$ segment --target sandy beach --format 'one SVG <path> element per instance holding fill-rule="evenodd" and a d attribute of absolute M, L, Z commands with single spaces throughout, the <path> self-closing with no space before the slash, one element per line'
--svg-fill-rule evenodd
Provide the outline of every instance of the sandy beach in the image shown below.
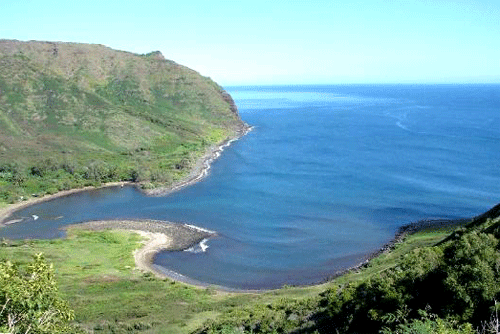
<path fill-rule="evenodd" d="M 64 228 L 76 228 L 94 231 L 105 230 L 123 230 L 138 233 L 147 239 L 141 248 L 135 250 L 133 254 L 137 268 L 141 270 L 153 272 L 157 276 L 161 278 L 168 277 L 174 279 L 178 279 L 178 274 L 173 273 L 170 275 L 163 271 L 157 270 L 153 265 L 154 255 L 163 250 L 177 251 L 186 250 L 208 238 L 215 237 L 216 233 L 192 225 L 184 224 L 179 224 L 165 221 L 149 220 L 103 220 L 101 221 L 93 221 L 69 225 Z"/>
<path fill-rule="evenodd" d="M 141 235 L 147 239 L 141 248 L 137 249 L 133 254 L 137 268 L 142 271 L 153 272 L 158 278 L 168 278 L 197 286 L 205 287 L 210 285 L 192 280 L 184 276 L 164 268 L 153 265 L 154 255 L 163 250 L 178 251 L 185 250 L 198 244 L 211 237 L 216 236 L 216 232 L 210 231 L 187 224 L 181 224 L 163 221 L 147 220 L 107 220 L 105 221 L 93 221 L 70 225 L 68 227 L 90 230 L 103 230 L 107 229 L 132 231 Z M 226 140 L 220 144 L 210 147 L 196 162 L 188 176 L 181 180 L 167 187 L 161 187 L 143 192 L 147 195 L 152 196 L 163 196 L 179 190 L 201 180 L 209 174 L 210 164 L 220 156 L 225 148 L 252 130 L 251 126 L 246 126 L 237 136 Z M 125 181 L 104 184 L 99 187 L 86 187 L 62 191 L 55 194 L 32 198 L 0 208 L 0 227 L 18 222 L 16 219 L 9 220 L 10 216 L 16 211 L 45 201 L 49 201 L 76 193 L 106 187 L 122 187 L 126 185 L 136 185 L 140 190 L 140 184 Z"/>
<path fill-rule="evenodd" d="M 201 282 L 166 268 L 153 264 L 155 255 L 162 251 L 179 251 L 186 250 L 206 240 L 217 236 L 216 232 L 211 231 L 188 224 L 181 224 L 164 221 L 152 220 L 102 220 L 100 221 L 93 221 L 69 225 L 63 228 L 77 228 L 94 231 L 105 230 L 121 230 L 141 234 L 145 239 L 141 247 L 137 249 L 131 254 L 134 258 L 136 269 L 146 272 L 151 272 L 157 277 L 161 279 L 167 278 L 176 281 L 202 288 L 212 288 L 221 293 L 226 293 L 230 292 L 239 293 L 262 293 L 270 290 L 256 290 L 232 288 Z"/>
<path fill-rule="evenodd" d="M 171 244 L 172 239 L 165 234 L 161 233 L 155 233 L 138 230 L 129 230 L 139 234 L 147 239 L 142 248 L 135 250 L 133 254 L 135 262 L 136 268 L 142 271 L 151 271 L 158 276 L 162 277 L 164 275 L 154 270 L 154 268 L 150 265 L 153 263 L 154 255 L 162 250 L 168 250 Z"/>

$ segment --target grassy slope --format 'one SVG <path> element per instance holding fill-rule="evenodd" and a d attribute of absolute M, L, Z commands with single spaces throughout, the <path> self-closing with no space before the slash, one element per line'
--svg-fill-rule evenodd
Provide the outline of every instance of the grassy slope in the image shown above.
<path fill-rule="evenodd" d="M 437 244 L 450 244 L 460 235 L 479 230 L 497 234 L 500 223 L 499 213 L 492 213 L 473 222 L 467 229 L 460 228 L 458 234 L 445 229 L 423 231 L 408 236 L 405 241 L 395 245 L 394 249 L 375 258 L 363 269 L 350 272 L 325 284 L 307 287 L 285 287 L 281 289 L 258 294 L 221 293 L 209 288 L 195 288 L 166 279 L 162 280 L 134 270 L 132 251 L 138 247 L 141 237 L 133 233 L 123 232 L 88 232 L 80 230 L 70 230 L 66 239 L 49 240 L 3 241 L 0 250 L 0 260 L 9 260 L 22 263 L 30 260 L 32 254 L 43 252 L 49 262 L 54 264 L 60 290 L 76 312 L 76 322 L 87 331 L 95 333 L 187 333 L 210 332 L 210 328 L 222 333 L 240 333 L 236 328 L 254 329 L 254 333 L 273 333 L 274 328 L 283 333 L 311 333 L 318 328 L 321 333 L 328 333 L 330 329 L 323 328 L 330 317 L 326 315 L 331 305 L 332 292 L 334 300 L 338 290 L 354 291 L 354 287 L 378 280 L 401 266 L 407 258 Z"/>
<path fill-rule="evenodd" d="M 321 291 L 314 296 L 300 300 L 295 298 L 279 299 L 267 305 L 248 305 L 225 312 L 214 322 L 207 323 L 198 333 L 363 333 L 377 333 L 384 328 L 386 333 L 475 333 L 472 327 L 481 327 L 481 322 L 489 321 L 495 304 L 500 295 L 500 272 L 498 264 L 500 260 L 499 242 L 500 238 L 500 204 L 487 213 L 474 220 L 465 227 L 459 227 L 450 233 L 449 228 L 437 230 L 426 230 L 408 236 L 404 242 L 396 244 L 393 250 L 374 259 L 363 269 L 350 272 L 320 287 Z"/>
<path fill-rule="evenodd" d="M 76 322 L 89 331 L 93 330 L 97 333 L 130 333 L 138 331 L 142 333 L 189 333 L 199 327 L 208 319 L 213 319 L 221 313 L 242 305 L 258 305 L 272 302 L 285 296 L 302 299 L 317 295 L 324 288 L 314 287 L 299 289 L 284 289 L 262 294 L 240 294 L 222 293 L 209 289 L 192 287 L 166 279 L 161 280 L 134 270 L 132 251 L 138 247 L 141 237 L 134 233 L 120 232 L 87 232 L 79 230 L 70 230 L 67 239 L 4 242 L 0 250 L 0 259 L 18 262 L 29 262 L 33 254 L 43 252 L 49 262 L 54 264 L 60 290 L 76 312 Z"/>
<path fill-rule="evenodd" d="M 263 318 L 278 322 L 284 309 L 290 309 L 297 313 L 304 312 L 304 317 L 319 307 L 321 293 L 331 286 L 363 280 L 395 265 L 400 258 L 415 248 L 433 244 L 445 237 L 447 232 L 418 233 L 409 237 L 404 243 L 398 244 L 393 252 L 384 254 L 373 260 L 367 268 L 360 271 L 352 272 L 338 278 L 332 282 L 310 287 L 287 287 L 282 289 L 259 294 L 242 294 L 222 293 L 209 289 L 195 288 L 168 280 L 160 280 L 134 270 L 132 252 L 139 244 L 140 238 L 137 234 L 122 232 L 87 232 L 76 230 L 70 230 L 68 238 L 55 240 L 40 240 L 5 242 L 0 250 L 0 259 L 8 259 L 18 262 L 28 262 L 33 254 L 43 252 L 49 262 L 54 263 L 60 290 L 76 312 L 76 321 L 85 329 L 99 333 L 190 333 L 201 327 L 209 319 L 232 323 L 248 321 L 253 317 L 257 323 Z"/>
<path fill-rule="evenodd" d="M 193 160 L 209 145 L 234 134 L 243 125 L 216 84 L 190 70 L 162 58 L 158 53 L 139 56 L 94 45 L 0 41 L 0 201 L 14 201 L 34 193 L 45 193 L 83 185 L 121 179 L 151 180 L 157 182 L 171 182 L 185 174 Z M 363 306 L 349 295 L 341 305 L 340 291 L 360 293 L 359 286 L 378 287 L 372 284 L 388 278 L 395 280 L 405 276 L 401 271 L 407 259 L 418 259 L 418 254 L 437 255 L 441 251 L 434 247 L 428 252 L 421 252 L 440 241 L 446 257 L 431 265 L 445 268 L 443 263 L 456 263 L 449 251 L 457 243 L 468 246 L 464 241 L 498 239 L 500 228 L 497 208 L 450 237 L 446 231 L 416 233 L 391 251 L 376 258 L 363 270 L 352 272 L 324 285 L 301 288 L 290 287 L 262 294 L 222 294 L 209 289 L 194 288 L 167 280 L 159 280 L 133 270 L 132 250 L 138 246 L 139 238 L 136 234 L 120 232 L 70 232 L 69 237 L 63 240 L 3 242 L 0 258 L 23 262 L 36 252 L 43 252 L 56 267 L 60 289 L 76 312 L 78 323 L 92 333 L 189 333 L 199 328 L 209 319 L 216 319 L 209 328 L 221 328 L 228 333 L 238 332 L 235 328 L 253 328 L 255 332 L 270 333 L 275 329 L 292 332 L 302 327 L 304 333 L 316 329 L 328 333 L 328 324 L 350 304 Z M 366 313 L 362 308 L 357 317 L 367 322 Z M 490 234 L 496 236 L 477 238 L 478 234 Z M 415 277 L 425 282 L 426 277 Z M 476 239 L 462 238 L 469 235 Z"/>
<path fill-rule="evenodd" d="M 39 42 L 24 42 L 0 40 L 0 202 L 13 202 L 34 193 L 41 194 L 103 182 L 122 180 L 149 181 L 156 183 L 171 183 L 186 174 L 195 159 L 209 146 L 236 135 L 243 125 L 229 96 L 214 82 L 185 67 L 164 59 L 160 52 L 142 55 L 113 50 L 101 45 Z"/>

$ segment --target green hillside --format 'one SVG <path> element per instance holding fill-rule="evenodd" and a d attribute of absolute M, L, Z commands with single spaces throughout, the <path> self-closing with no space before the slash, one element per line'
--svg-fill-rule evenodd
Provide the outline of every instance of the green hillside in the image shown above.
<path fill-rule="evenodd" d="M 1 240 L 0 248 L 0 332 L 61 333 L 188 333 L 204 334 L 311 333 L 403 333 L 480 334 L 500 332 L 499 304 L 500 296 L 500 204 L 483 214 L 458 225 L 417 225 L 406 238 L 365 265 L 321 285 L 306 287 L 290 287 L 259 293 L 226 293 L 210 288 L 197 288 L 135 270 L 132 251 L 140 245 L 142 237 L 130 231 L 90 231 L 70 229 L 66 238 L 53 240 Z M 158 51 L 143 56 L 114 50 L 100 45 L 36 42 L 0 41 L 0 205 L 61 190 L 119 180 L 135 181 L 146 187 L 170 184 L 188 175 L 197 159 L 212 146 L 239 135 L 245 127 L 230 96 L 217 84 L 193 71 L 167 60 Z"/>
<path fill-rule="evenodd" d="M 317 296 L 304 300 L 282 299 L 264 306 L 247 306 L 225 312 L 215 321 L 207 322 L 204 328 L 197 332 L 206 334 L 221 333 L 360 333 L 409 334 L 500 333 L 500 319 L 498 315 L 500 292 L 500 204 L 483 214 L 473 219 L 463 226 L 447 232 L 450 227 L 430 228 L 409 236 L 403 243 L 397 244 L 393 250 L 374 259 L 363 269 L 349 273 L 334 280 Z"/>
<path fill-rule="evenodd" d="M 5 305 L 9 298 L 16 301 L 7 303 L 6 312 L 0 314 L 0 331 L 7 328 L 8 312 L 35 313 L 58 309 L 74 316 L 64 319 L 60 317 L 49 322 L 55 326 L 69 326 L 68 333 L 132 333 L 213 334 L 302 333 L 321 334 L 338 333 L 473 334 L 499 333 L 500 328 L 496 302 L 500 296 L 500 204 L 491 210 L 461 227 L 432 227 L 407 236 L 405 240 L 396 244 L 391 251 L 380 254 L 361 269 L 353 270 L 324 284 L 305 287 L 290 287 L 259 293 L 223 293 L 210 288 L 197 288 L 167 279 L 161 279 L 134 269 L 133 250 L 139 247 L 141 238 L 137 233 L 123 231 L 88 231 L 80 229 L 69 229 L 67 238 L 51 240 L 3 240 L 0 245 L 0 305 Z M 44 272 L 40 280 L 53 282 L 38 289 L 38 280 L 32 280 L 32 270 Z M 52 270 L 43 262 L 31 258 L 38 253 L 43 253 L 47 262 L 53 264 Z M 19 290 L 40 300 L 42 304 L 31 303 L 20 294 Z M 30 317 L 18 325 L 29 326 L 37 318 Z M 65 331 L 46 329 L 39 333 L 56 333 Z"/>
<path fill-rule="evenodd" d="M 113 50 L 102 45 L 24 41 L 0 40 L 0 202 L 14 202 L 34 194 L 39 195 L 82 186 L 120 180 L 141 181 L 147 186 L 170 183 L 184 177 L 195 160 L 210 146 L 237 135 L 244 128 L 231 97 L 212 80 L 163 57 L 159 51 L 143 55 Z"/>

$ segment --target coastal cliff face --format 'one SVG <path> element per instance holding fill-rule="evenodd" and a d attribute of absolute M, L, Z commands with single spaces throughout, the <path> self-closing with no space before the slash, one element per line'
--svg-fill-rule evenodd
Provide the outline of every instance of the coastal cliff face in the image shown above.
<path fill-rule="evenodd" d="M 17 187 L 16 196 L 21 196 L 26 192 L 44 193 L 45 187 L 26 187 L 26 181 L 33 182 L 31 176 L 44 177 L 60 168 L 72 176 L 67 185 L 56 185 L 52 191 L 72 187 L 72 182 L 86 184 L 80 178 L 99 183 L 114 180 L 148 181 L 160 183 L 171 182 L 182 176 L 206 148 L 239 134 L 246 128 L 237 113 L 237 108 L 229 94 L 213 81 L 188 68 L 167 59 L 158 51 L 142 55 L 114 50 L 102 45 L 29 41 L 0 40 L 0 186 Z M 0 200 L 10 197 L 4 193 Z"/>
<path fill-rule="evenodd" d="M 236 105 L 233 99 L 230 94 L 225 91 L 222 91 L 221 94 L 222 94 L 222 98 L 229 104 L 230 108 L 231 111 L 236 115 L 238 115 L 238 110 Z"/>

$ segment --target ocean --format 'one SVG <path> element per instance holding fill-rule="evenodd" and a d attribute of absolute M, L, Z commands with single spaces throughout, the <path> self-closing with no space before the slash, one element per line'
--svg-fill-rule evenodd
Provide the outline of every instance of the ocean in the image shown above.
<path fill-rule="evenodd" d="M 390 240 L 400 226 L 423 219 L 450 219 L 470 217 L 482 213 L 500 201 L 500 85 L 310 85 L 306 86 L 277 86 L 225 87 L 237 103 L 242 120 L 253 126 L 252 131 L 226 149 L 212 165 L 208 176 L 200 182 L 165 197 L 147 197 L 132 187 L 103 189 L 76 194 L 27 208 L 16 213 L 11 219 L 25 218 L 22 222 L 0 229 L 0 237 L 21 238 L 50 238 L 63 236 L 59 226 L 87 220 L 118 218 L 145 218 L 187 223 L 218 232 L 217 236 L 188 251 L 159 253 L 154 263 L 197 281 L 239 289 L 263 289 L 319 283 L 338 272 L 360 262 Z"/>

